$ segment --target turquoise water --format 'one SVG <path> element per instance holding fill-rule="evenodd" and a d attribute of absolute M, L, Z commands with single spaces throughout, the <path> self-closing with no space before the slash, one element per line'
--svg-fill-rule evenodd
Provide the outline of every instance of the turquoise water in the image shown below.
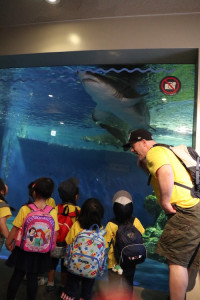
<path fill-rule="evenodd" d="M 127 139 L 130 131 L 141 127 L 149 129 L 157 142 L 177 145 L 183 143 L 191 147 L 193 139 L 193 130 L 195 106 L 195 65 L 158 64 L 160 65 L 124 66 L 120 65 L 112 66 L 70 66 L 0 69 L 0 132 L 1 154 L 1 176 L 8 185 L 9 191 L 7 198 L 8 202 L 18 210 L 28 199 L 27 185 L 34 179 L 41 176 L 50 176 L 54 181 L 56 187 L 53 196 L 57 204 L 60 200 L 57 191 L 57 184 L 71 176 L 78 178 L 80 183 L 80 198 L 78 203 L 80 207 L 88 197 L 98 197 L 105 207 L 104 224 L 112 217 L 112 196 L 117 190 L 124 189 L 130 192 L 133 197 L 135 214 L 145 227 L 154 225 L 154 217 L 144 207 L 144 198 L 152 192 L 151 187 L 147 186 L 147 179 L 142 171 L 137 166 L 137 159 L 129 152 L 123 152 L 122 145 Z M 141 279 L 136 278 L 141 286 L 146 285 L 153 289 L 156 284 L 150 279 L 151 275 L 149 271 L 154 265 L 154 261 L 148 260 L 137 272 Z M 163 273 L 165 283 L 168 279 L 165 266 L 156 261 L 159 277 Z M 173 76 L 180 81 L 180 88 L 177 92 L 172 82 L 164 79 Z M 163 79 L 168 85 L 170 94 L 165 94 L 161 89 L 161 83 Z M 166 285 L 157 280 L 156 285 L 158 289 L 165 289 Z M 2 255 L 9 255 L 3 250 Z"/>

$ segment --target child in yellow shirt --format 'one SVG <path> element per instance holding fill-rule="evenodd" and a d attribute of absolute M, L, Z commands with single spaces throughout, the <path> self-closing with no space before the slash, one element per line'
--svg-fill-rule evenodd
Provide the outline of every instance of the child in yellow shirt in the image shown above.
<path fill-rule="evenodd" d="M 114 252 L 114 248 L 118 226 L 122 224 L 127 224 L 131 223 L 139 230 L 142 235 L 145 230 L 142 225 L 138 218 L 133 217 L 133 203 L 132 196 L 128 192 L 124 190 L 119 190 L 113 197 L 113 210 L 115 217 L 108 222 L 105 229 L 107 233 L 105 237 L 107 241 L 111 241 L 110 248 L 108 255 L 108 277 L 111 282 L 113 281 L 120 280 L 120 277 L 115 274 L 112 269 L 116 271 L 115 268 L 119 263 L 116 259 Z M 133 290 L 133 283 L 135 271 L 135 266 L 123 268 L 123 278 L 128 286 Z M 118 272 L 121 269 L 119 268 Z"/>
<path fill-rule="evenodd" d="M 5 201 L 5 196 L 8 192 L 8 188 L 1 178 L 0 179 L 0 250 L 3 245 L 4 239 L 8 237 L 9 231 L 6 223 L 8 218 L 12 216 L 11 210 L 6 200 Z"/>
<path fill-rule="evenodd" d="M 8 250 L 12 251 L 6 263 L 10 267 L 15 267 L 14 271 L 8 285 L 7 296 L 7 300 L 15 299 L 18 289 L 26 273 L 27 276 L 27 299 L 31 300 L 35 300 L 37 292 L 37 282 L 38 274 L 43 274 L 49 270 L 50 262 L 50 251 L 45 253 L 35 252 L 28 252 L 24 250 L 17 246 L 14 247 L 14 241 L 18 231 L 22 226 L 26 217 L 32 210 L 28 205 L 23 205 L 20 209 L 14 221 L 13 222 L 13 226 L 10 232 L 5 244 Z M 50 178 L 42 177 L 35 180 L 32 186 L 32 193 L 34 201 L 35 206 L 42 210 L 46 207 L 46 201 L 52 194 L 54 186 L 53 182 Z M 54 221 L 54 227 L 55 233 L 59 228 L 56 210 L 52 208 L 50 214 Z"/>

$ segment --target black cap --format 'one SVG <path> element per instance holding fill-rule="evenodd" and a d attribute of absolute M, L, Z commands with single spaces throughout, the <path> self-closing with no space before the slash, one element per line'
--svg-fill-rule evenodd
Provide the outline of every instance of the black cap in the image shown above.
<path fill-rule="evenodd" d="M 133 131 L 130 133 L 128 143 L 124 145 L 123 146 L 124 151 L 125 151 L 129 150 L 133 143 L 143 140 L 143 139 L 148 140 L 153 140 L 152 134 L 147 130 L 143 129 L 139 129 L 134 131 Z"/>
<path fill-rule="evenodd" d="M 73 177 L 70 178 L 59 184 L 58 189 L 59 194 L 61 198 L 72 197 L 74 197 L 78 192 L 78 188 L 79 182 L 77 178 Z"/>

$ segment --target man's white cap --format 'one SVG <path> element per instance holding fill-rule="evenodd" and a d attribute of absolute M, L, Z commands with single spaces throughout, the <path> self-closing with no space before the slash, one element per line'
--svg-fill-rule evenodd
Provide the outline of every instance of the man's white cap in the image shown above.
<path fill-rule="evenodd" d="M 114 206 L 114 203 L 119 203 L 123 205 L 124 206 L 128 204 L 133 202 L 132 196 L 128 192 L 124 190 L 119 190 L 121 191 L 116 192 L 113 197 L 112 202 Z"/>

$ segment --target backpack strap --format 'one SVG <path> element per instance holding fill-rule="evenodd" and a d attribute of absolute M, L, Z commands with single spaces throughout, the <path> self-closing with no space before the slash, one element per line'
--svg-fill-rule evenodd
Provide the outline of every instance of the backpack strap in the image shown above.
<path fill-rule="evenodd" d="M 33 203 L 27 205 L 30 209 L 34 211 L 38 211 L 40 209 Z"/>
<path fill-rule="evenodd" d="M 109 243 L 108 241 L 108 248 L 106 249 L 108 249 L 107 253 L 108 253 L 110 249 L 112 244 L 113 244 L 113 248 L 114 246 L 114 240 L 113 237 L 110 241 Z"/>
<path fill-rule="evenodd" d="M 5 202 L 5 201 L 1 201 L 3 202 L 0 202 L 0 208 L 7 207 L 9 207 L 8 203 Z"/>
<path fill-rule="evenodd" d="M 34 203 L 30 203 L 32 204 L 28 204 L 28 206 L 31 210 L 36 211 L 42 210 L 41 209 L 37 207 Z M 46 205 L 42 211 L 44 211 L 46 213 L 50 213 L 53 208 L 51 206 L 47 205 Z"/>
<path fill-rule="evenodd" d="M 99 233 L 99 226 L 96 224 L 94 224 L 90 226 L 89 230 L 92 230 L 90 231 L 95 230 L 96 230 L 97 233 Z M 94 228 L 95 226 L 96 228 L 97 229 Z"/>
<path fill-rule="evenodd" d="M 170 148 L 174 146 L 165 144 L 160 143 L 156 143 L 158 144 L 154 144 L 152 147 L 152 148 L 157 146 L 164 147 L 168 149 L 178 158 L 180 162 L 185 168 L 188 173 L 186 166 L 184 164 L 179 158 L 173 151 L 173 150 Z M 177 186 L 185 188 L 191 191 L 192 189 L 192 188 L 185 185 L 181 184 L 177 182 L 174 182 L 174 185 L 178 185 Z M 148 181 L 147 185 L 150 185 L 151 177 L 153 175 L 149 174 Z M 200 170 L 195 171 L 199 174 L 198 171 Z"/>
<path fill-rule="evenodd" d="M 12 212 L 16 211 L 16 209 L 10 206 L 7 202 L 7 201 L 4 200 L 0 202 L 0 208 L 7 207 L 9 207 L 11 211 L 14 211 Z"/>
<path fill-rule="evenodd" d="M 65 215 L 63 216 L 68 216 L 72 218 L 72 217 L 76 217 L 77 216 L 77 212 L 75 208 L 75 211 L 69 213 L 69 207 L 67 204 L 64 208 L 64 204 L 58 204 L 58 214 Z"/>
<path fill-rule="evenodd" d="M 54 208 L 48 205 L 47 204 L 43 210 L 45 213 L 50 213 L 53 209 Z"/>
<path fill-rule="evenodd" d="M 199 185 L 199 166 L 200 158 L 198 155 L 197 159 L 196 170 L 196 185 Z"/>

